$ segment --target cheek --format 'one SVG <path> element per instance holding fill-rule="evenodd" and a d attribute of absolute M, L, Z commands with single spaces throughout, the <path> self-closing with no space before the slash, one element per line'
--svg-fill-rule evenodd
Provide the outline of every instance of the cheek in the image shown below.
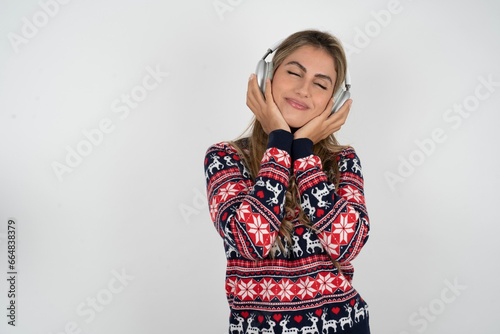
<path fill-rule="evenodd" d="M 275 94 L 279 94 L 282 91 L 283 87 L 285 84 L 279 74 L 276 74 L 273 78 L 271 82 L 271 84 L 273 95 Z"/>
<path fill-rule="evenodd" d="M 319 114 L 324 111 L 328 104 L 331 98 L 330 95 L 325 95 L 324 97 L 318 98 L 318 99 L 315 104 L 316 113 Z"/>

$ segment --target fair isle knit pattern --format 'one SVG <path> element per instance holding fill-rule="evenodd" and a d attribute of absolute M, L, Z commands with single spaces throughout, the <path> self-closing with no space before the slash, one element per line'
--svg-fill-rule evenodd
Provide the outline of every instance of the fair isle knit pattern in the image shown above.
<path fill-rule="evenodd" d="M 227 143 L 218 143 L 208 148 L 204 162 L 210 215 L 216 229 L 224 241 L 227 263 L 225 288 L 230 309 L 229 333 L 326 333 L 369 333 L 368 320 L 368 306 L 351 284 L 354 271 L 351 262 L 358 254 L 368 238 L 369 224 L 363 189 L 363 177 L 359 159 L 353 148 L 346 148 L 337 155 L 340 177 L 338 190 L 328 180 L 319 157 L 312 154 L 293 160 L 289 151 L 273 147 L 267 149 L 261 162 L 261 168 L 254 181 L 234 147 Z M 309 218 L 312 228 L 304 225 L 298 220 L 298 210 L 295 217 L 286 217 L 294 222 L 293 243 L 282 252 L 274 242 L 279 237 L 279 227 L 285 215 L 285 196 L 291 174 L 295 176 L 299 191 L 301 207 Z M 340 264 L 340 272 L 333 263 L 332 259 Z M 275 253 L 274 258 L 269 256 L 273 246 Z"/>

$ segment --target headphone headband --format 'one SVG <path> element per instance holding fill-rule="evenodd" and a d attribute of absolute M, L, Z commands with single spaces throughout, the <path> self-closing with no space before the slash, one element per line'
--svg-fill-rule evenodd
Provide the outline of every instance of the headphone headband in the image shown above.
<path fill-rule="evenodd" d="M 272 53 L 280 46 L 284 39 L 281 39 L 268 49 L 265 55 L 262 59 L 268 58 L 267 57 L 268 55 Z"/>

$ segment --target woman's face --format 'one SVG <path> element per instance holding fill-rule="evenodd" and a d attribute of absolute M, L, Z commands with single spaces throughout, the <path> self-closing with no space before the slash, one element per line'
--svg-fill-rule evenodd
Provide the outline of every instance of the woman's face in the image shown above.
<path fill-rule="evenodd" d="M 309 121 L 323 112 L 333 95 L 333 89 L 336 78 L 336 72 L 333 59 L 325 50 L 311 46 L 304 46 L 299 48 L 289 55 L 275 71 L 272 81 L 272 91 L 274 100 L 288 125 L 293 128 L 300 128 Z"/>

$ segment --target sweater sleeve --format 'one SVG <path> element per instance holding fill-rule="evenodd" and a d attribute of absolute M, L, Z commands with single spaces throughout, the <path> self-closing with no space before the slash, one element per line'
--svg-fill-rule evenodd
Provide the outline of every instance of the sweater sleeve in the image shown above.
<path fill-rule="evenodd" d="M 365 203 L 364 190 L 363 186 L 364 182 L 359 159 L 353 148 L 346 148 L 338 156 L 340 179 L 338 189 L 330 182 L 322 169 L 321 161 L 319 157 L 311 154 L 294 160 L 294 173 L 296 177 L 301 198 L 301 207 L 308 216 L 319 237 L 324 248 L 335 261 L 339 262 L 341 266 L 350 267 L 350 261 L 356 257 L 367 240 L 369 231 L 369 221 Z"/>
<path fill-rule="evenodd" d="M 293 138 L 289 132 L 279 130 L 270 134 L 268 147 L 261 161 L 259 173 L 253 181 L 250 175 L 235 149 L 227 143 L 221 143 L 213 145 L 207 150 L 204 163 L 207 186 L 207 193 L 210 215 L 216 229 L 226 243 L 226 247 L 236 249 L 239 254 L 245 258 L 253 260 L 262 259 L 267 256 L 279 232 L 279 227 L 284 216 L 285 196 L 290 176 L 291 161 L 290 156 L 291 143 Z"/>

